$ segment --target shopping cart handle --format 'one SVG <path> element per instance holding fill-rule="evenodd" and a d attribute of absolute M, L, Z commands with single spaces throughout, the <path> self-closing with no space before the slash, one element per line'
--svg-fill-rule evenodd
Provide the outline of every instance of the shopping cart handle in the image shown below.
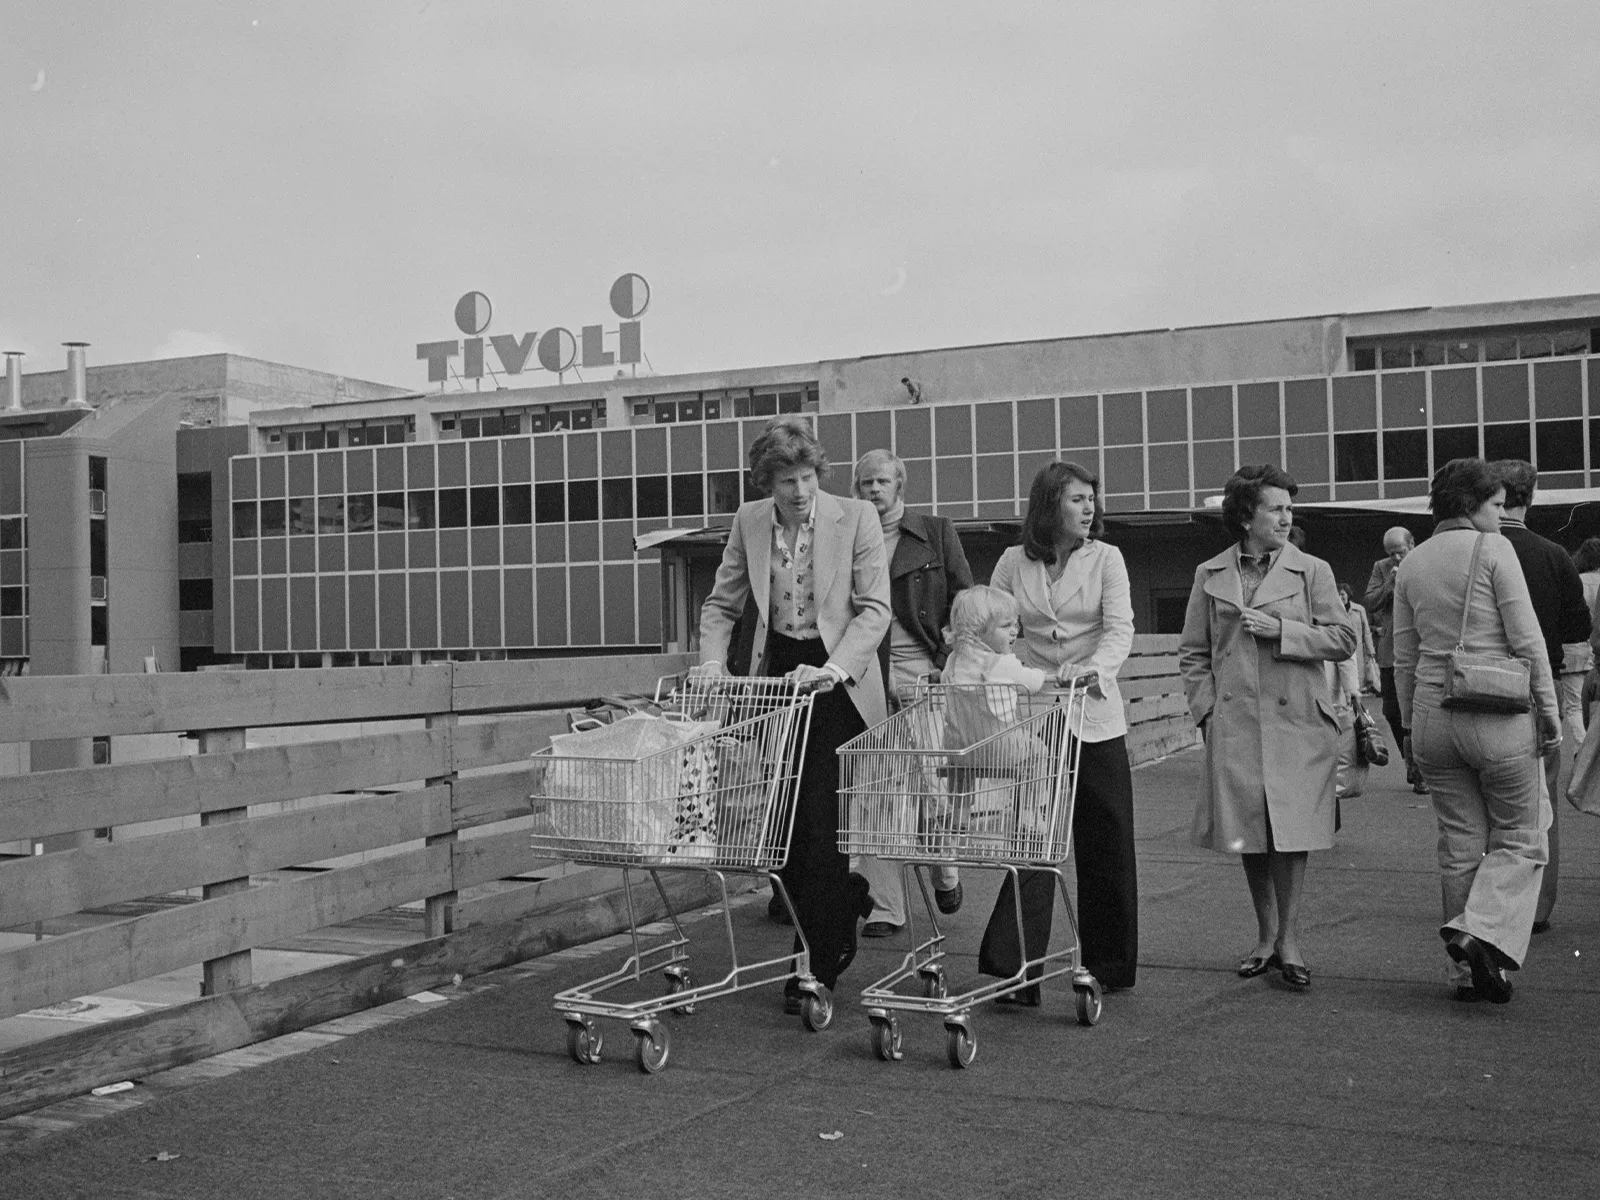
<path fill-rule="evenodd" d="M 832 673 L 828 673 L 805 681 L 797 681 L 796 686 L 798 694 L 816 693 L 820 694 L 830 692 L 835 687 L 836 681 Z"/>

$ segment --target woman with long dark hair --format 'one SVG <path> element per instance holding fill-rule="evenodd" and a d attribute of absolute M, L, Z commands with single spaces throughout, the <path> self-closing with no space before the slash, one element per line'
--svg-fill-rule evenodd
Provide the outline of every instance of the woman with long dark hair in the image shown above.
<path fill-rule="evenodd" d="M 1128 576 L 1121 552 L 1101 540 L 1104 524 L 1098 476 L 1080 464 L 1057 461 L 1040 469 L 1032 484 L 1021 544 L 1002 553 L 989 584 L 1015 598 L 1021 631 L 1014 651 L 1025 666 L 1042 669 L 1059 682 L 1091 676 L 1082 731 L 1072 835 L 1083 965 L 1108 992 L 1135 986 L 1138 947 L 1137 894 L 1131 772 L 1126 750 L 1126 724 L 1116 674 L 1132 648 L 1133 622 Z M 1015 903 L 1008 874 L 986 929 L 979 954 L 979 971 L 1004 978 L 1018 972 L 1024 947 L 1016 946 Z M 1055 878 L 1050 872 L 1020 871 L 1024 944 L 1029 960 L 1045 954 L 1052 925 Z M 1041 1002 L 1036 983 L 1000 1000 L 1031 1006 Z"/>

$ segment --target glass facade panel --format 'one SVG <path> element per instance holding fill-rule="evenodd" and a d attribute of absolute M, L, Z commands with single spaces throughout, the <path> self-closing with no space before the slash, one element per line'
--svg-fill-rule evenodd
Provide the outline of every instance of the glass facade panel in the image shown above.
<path fill-rule="evenodd" d="M 1213 441 L 1209 442 L 1196 442 L 1193 447 L 1194 475 L 1196 493 L 1220 492 L 1227 480 L 1233 473 L 1236 463 L 1232 441 Z"/>
<path fill-rule="evenodd" d="M 532 524 L 532 490 L 529 484 L 513 484 L 502 487 L 502 501 L 503 523 L 509 526 Z"/>
<path fill-rule="evenodd" d="M 464 528 L 468 525 L 467 493 L 465 488 L 450 488 L 441 490 L 438 494 L 438 524 L 441 529 Z"/>
<path fill-rule="evenodd" d="M 1060 437 L 1063 445 L 1075 445 L 1098 444 L 1100 440 L 1099 413 L 1099 396 L 1064 397 L 1060 402 Z"/>
<path fill-rule="evenodd" d="M 1484 425 L 1484 458 L 1491 462 L 1502 459 L 1518 459 L 1531 462 L 1530 423 L 1524 421 Z"/>
<path fill-rule="evenodd" d="M 634 510 L 634 484 L 631 478 L 608 477 L 601 482 L 602 514 L 607 520 L 632 518 Z"/>
<path fill-rule="evenodd" d="M 973 449 L 972 432 L 972 406 L 967 404 L 938 405 L 934 410 L 936 453 L 942 459 L 955 455 L 970 455 Z"/>
<path fill-rule="evenodd" d="M 981 500 L 1010 500 L 1016 497 L 1016 485 L 1014 477 L 1017 460 L 1013 454 L 998 455 L 979 455 L 976 462 L 977 497 Z"/>
<path fill-rule="evenodd" d="M 1258 436 L 1279 433 L 1281 427 L 1278 383 L 1242 383 L 1238 388 L 1238 422 L 1241 436 Z"/>
<path fill-rule="evenodd" d="M 897 409 L 894 413 L 894 451 L 904 459 L 929 457 L 932 452 L 930 411 L 925 408 Z"/>
<path fill-rule="evenodd" d="M 1328 428 L 1327 382 L 1321 379 L 1287 380 L 1284 385 L 1285 431 L 1291 434 L 1325 432 Z"/>
<path fill-rule="evenodd" d="M 1426 425 L 1425 375 L 1420 372 L 1384 374 L 1382 381 L 1382 420 L 1384 429 L 1416 428 Z"/>
<path fill-rule="evenodd" d="M 1435 425 L 1445 425 L 1474 423 L 1478 420 L 1477 371 L 1473 369 L 1437 370 L 1431 373 L 1432 393 L 1432 419 Z"/>
<path fill-rule="evenodd" d="M 1514 360 L 1517 356 L 1517 339 L 1513 336 L 1487 338 L 1484 342 L 1484 356 L 1486 361 L 1501 361 Z"/>
<path fill-rule="evenodd" d="M 1528 368 L 1519 364 L 1483 367 L 1483 422 L 1527 421 L 1529 417 L 1528 388 Z"/>
<path fill-rule="evenodd" d="M 534 511 L 536 524 L 560 524 L 566 521 L 566 485 L 560 482 L 534 483 Z"/>
<path fill-rule="evenodd" d="M 1153 390 L 1146 395 L 1146 415 L 1148 438 L 1151 443 L 1185 441 L 1188 437 L 1187 393 L 1180 389 Z"/>
<path fill-rule="evenodd" d="M 405 493 L 396 491 L 379 493 L 376 499 L 376 528 L 380 531 L 403 531 L 406 526 Z"/>
<path fill-rule="evenodd" d="M 407 528 L 413 530 L 432 530 L 435 526 L 435 492 L 430 491 L 412 491 L 407 493 Z"/>
<path fill-rule="evenodd" d="M 567 521 L 584 522 L 599 520 L 599 491 L 598 482 L 592 479 L 579 479 L 568 483 L 567 490 Z"/>
<path fill-rule="evenodd" d="M 1336 376 L 1332 378 L 1334 427 L 1335 431 L 1374 429 L 1376 425 L 1376 383 L 1373 376 Z"/>
<path fill-rule="evenodd" d="M 1008 402 L 989 402 L 975 406 L 976 424 L 976 449 L 979 454 L 990 453 L 1012 453 L 1015 448 L 1013 437 L 1014 406 Z"/>
<path fill-rule="evenodd" d="M 1536 466 L 1541 473 L 1556 471 L 1580 471 L 1584 468 L 1583 424 L 1581 420 L 1538 421 L 1535 426 Z"/>
<path fill-rule="evenodd" d="M 937 461 L 936 482 L 936 507 L 941 508 L 946 505 L 969 503 L 973 498 L 973 483 L 972 478 L 973 460 L 969 457 L 942 457 Z"/>
<path fill-rule="evenodd" d="M 471 488 L 469 493 L 470 511 L 470 524 L 475 527 L 497 526 L 500 522 L 499 502 L 500 498 L 500 488 L 491 486 L 480 486 Z"/>
<path fill-rule="evenodd" d="M 1374 480 L 1378 479 L 1377 436 L 1375 432 L 1335 433 L 1334 439 L 1335 482 L 1340 483 Z"/>
<path fill-rule="evenodd" d="M 1385 431 L 1383 435 L 1383 478 L 1388 479 L 1428 478 L 1428 442 L 1426 430 L 1420 429 L 1406 429 L 1395 431 Z"/>
<path fill-rule="evenodd" d="M 1192 388 L 1192 404 L 1193 436 L 1197 441 L 1226 438 L 1231 438 L 1234 434 L 1233 399 L 1232 388 L 1227 386 L 1210 386 Z"/>
<path fill-rule="evenodd" d="M 1479 457 L 1479 439 L 1477 426 L 1436 427 L 1432 432 L 1433 463 L 1435 471 L 1449 462 L 1459 458 Z"/>
<path fill-rule="evenodd" d="M 260 501 L 260 536 L 265 537 L 283 536 L 286 531 L 285 503 L 280 499 L 269 499 Z"/>
<path fill-rule="evenodd" d="M 713 514 L 730 514 L 736 512 L 740 503 L 741 491 L 741 477 L 738 471 L 712 472 L 707 478 L 707 512 Z"/>
<path fill-rule="evenodd" d="M 235 539 L 258 537 L 258 504 L 252 500 L 244 501 L 234 501 L 232 506 L 233 518 L 232 523 L 233 535 Z"/>
<path fill-rule="evenodd" d="M 318 532 L 324 534 L 341 534 L 345 532 L 345 497 L 341 495 L 322 496 L 318 502 Z"/>
<path fill-rule="evenodd" d="M 1017 448 L 1024 452 L 1045 449 L 1053 450 L 1056 444 L 1055 417 L 1055 403 L 1048 399 L 1021 400 L 1016 406 L 1017 418 Z"/>
<path fill-rule="evenodd" d="M 1279 438 L 1249 438 L 1241 436 L 1238 451 L 1240 464 L 1272 463 L 1281 465 L 1282 457 L 1282 448 Z"/>
<path fill-rule="evenodd" d="M 1142 393 L 1134 392 L 1110 393 L 1104 396 L 1103 418 L 1104 422 L 1104 441 L 1106 445 L 1139 445 L 1145 441 L 1142 400 Z"/>
<path fill-rule="evenodd" d="M 1186 491 L 1189 487 L 1189 448 L 1186 442 L 1152 445 L 1147 451 L 1150 483 L 1152 490 L 1175 491 Z"/>
<path fill-rule="evenodd" d="M 1568 360 L 1536 363 L 1534 367 L 1535 401 L 1536 416 L 1541 419 L 1561 417 L 1581 417 L 1583 413 L 1582 387 L 1580 363 Z"/>
<path fill-rule="evenodd" d="M 674 474 L 671 479 L 671 507 L 673 516 L 701 516 L 704 511 L 703 476 L 696 474 Z M 846 474 L 848 468 L 842 468 L 839 473 L 842 476 Z"/>
<path fill-rule="evenodd" d="M 1325 434 L 1290 436 L 1286 438 L 1285 470 L 1301 485 L 1327 483 L 1330 477 L 1328 449 L 1328 440 Z"/>
<path fill-rule="evenodd" d="M 635 481 L 636 499 L 636 516 L 642 519 L 651 518 L 663 518 L 669 516 L 668 499 L 668 481 L 665 475 L 639 476 Z"/>

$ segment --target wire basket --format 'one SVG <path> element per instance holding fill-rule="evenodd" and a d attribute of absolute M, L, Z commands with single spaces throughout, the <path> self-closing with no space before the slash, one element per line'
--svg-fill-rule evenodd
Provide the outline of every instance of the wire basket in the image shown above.
<path fill-rule="evenodd" d="M 535 785 L 530 801 L 538 821 L 530 843 L 540 854 L 579 862 L 631 866 L 670 866 L 772 870 L 786 862 L 801 760 L 814 696 L 787 679 L 721 677 L 679 680 L 669 694 L 659 698 L 663 716 L 626 716 L 596 732 L 602 736 L 569 735 L 534 755 Z M 614 745 L 621 741 L 639 749 L 625 754 L 590 753 L 584 747 Z"/>
<path fill-rule="evenodd" d="M 964 861 L 1056 865 L 1068 856 L 1084 696 L 1081 687 L 1033 696 L 1011 685 L 921 685 L 913 691 L 913 702 L 840 748 L 840 849 L 843 853 L 923 861 Z"/>

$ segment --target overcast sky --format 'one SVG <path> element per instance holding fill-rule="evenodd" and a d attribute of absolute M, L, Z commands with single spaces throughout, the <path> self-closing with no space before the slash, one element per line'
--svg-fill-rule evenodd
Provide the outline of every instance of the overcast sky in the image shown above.
<path fill-rule="evenodd" d="M 0 344 L 29 351 L 28 370 L 58 369 L 64 340 L 89 340 L 91 364 L 224 350 L 424 389 L 415 343 L 455 337 L 455 298 L 475 288 L 494 300 L 493 334 L 615 321 L 606 294 L 618 273 L 639 271 L 654 288 L 642 345 L 658 373 L 783 363 L 925 347 L 1385 308 L 1600 292 L 1600 27 L 1592 1 L 1258 3 L 944 3 L 916 0 L 546 3 L 533 0 L 296 0 L 292 2 L 0 1 Z"/>

